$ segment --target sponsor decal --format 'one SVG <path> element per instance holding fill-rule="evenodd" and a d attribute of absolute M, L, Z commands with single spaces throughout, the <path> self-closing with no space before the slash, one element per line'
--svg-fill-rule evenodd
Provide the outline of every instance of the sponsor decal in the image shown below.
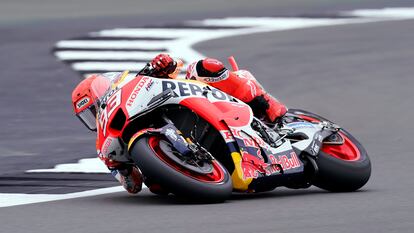
<path fill-rule="evenodd" d="M 271 155 L 269 157 L 270 159 L 272 164 L 268 164 L 262 171 L 257 168 L 249 163 L 243 163 L 243 178 L 245 179 L 252 178 L 254 179 L 264 175 L 269 176 L 278 173 L 280 173 L 280 169 L 279 164 L 282 168 L 284 172 L 285 171 L 301 167 L 301 164 L 297 156 L 294 152 L 292 152 L 288 155 L 277 155 L 279 156 Z"/>
<path fill-rule="evenodd" d="M 151 91 L 150 90 L 153 86 L 154 82 L 153 79 L 150 79 L 149 83 L 148 83 L 145 88 L 147 91 Z"/>
<path fill-rule="evenodd" d="M 303 122 L 296 122 L 294 123 L 290 123 L 286 125 L 288 126 L 296 129 L 305 128 L 315 128 L 315 125 L 311 123 Z"/>
<path fill-rule="evenodd" d="M 194 96 L 203 96 L 203 94 L 204 90 L 198 85 L 193 83 L 185 82 L 176 82 L 164 80 L 162 82 L 162 91 L 167 91 L 165 90 L 170 89 L 176 92 L 178 94 L 177 95 L 181 97 Z M 234 98 L 229 95 L 215 88 L 211 87 L 209 90 L 213 97 L 218 100 L 229 101 L 230 101 Z"/>
<path fill-rule="evenodd" d="M 296 154 L 297 153 L 291 152 L 290 155 L 280 155 L 278 156 L 270 155 L 269 158 L 272 164 L 279 164 L 282 166 L 283 170 L 288 170 L 300 167 L 301 165 L 301 164 Z"/>
<path fill-rule="evenodd" d="M 221 130 L 220 132 L 226 142 L 230 142 L 234 141 L 234 137 L 242 140 L 246 147 L 255 147 L 259 146 L 262 147 L 266 147 L 267 145 L 263 139 L 257 136 L 253 135 L 247 135 L 240 130 L 232 128 L 231 130 Z"/>
<path fill-rule="evenodd" d="M 318 134 L 315 134 L 313 142 L 312 140 L 312 145 L 311 143 L 310 148 L 312 155 L 316 156 L 319 153 L 321 145 L 322 145 L 323 138 L 321 134 L 319 133 L 317 133 Z"/>
<path fill-rule="evenodd" d="M 227 69 L 224 73 L 217 77 L 203 77 L 204 81 L 210 83 L 218 82 L 226 79 L 229 77 L 229 72 Z"/>
<path fill-rule="evenodd" d="M 274 175 L 272 174 L 279 173 L 280 175 L 280 167 L 276 164 L 271 164 L 265 168 L 265 172 L 267 176 Z"/>
<path fill-rule="evenodd" d="M 90 98 L 89 97 L 85 97 L 83 98 L 77 102 L 76 106 L 78 110 L 84 107 L 85 106 L 90 102 Z"/>
<path fill-rule="evenodd" d="M 235 141 L 230 131 L 228 130 L 220 130 L 220 133 L 224 139 L 226 143 L 233 142 Z"/>
<path fill-rule="evenodd" d="M 176 141 L 178 140 L 178 136 L 176 135 L 175 130 L 174 130 L 170 128 L 168 128 L 165 132 L 166 135 L 173 140 Z"/>
<path fill-rule="evenodd" d="M 113 139 L 110 137 L 108 137 L 105 141 L 102 147 L 102 151 L 101 149 L 103 156 L 105 156 L 106 157 L 109 153 L 109 148 L 112 143 Z"/>
<path fill-rule="evenodd" d="M 259 174 L 261 174 L 264 172 L 260 172 L 257 168 L 255 168 L 250 165 L 246 165 L 242 167 L 243 169 L 243 179 L 247 179 L 252 178 L 254 179 L 259 177 Z"/>
<path fill-rule="evenodd" d="M 117 87 L 114 89 L 112 89 L 107 92 L 102 98 L 101 101 L 101 105 L 105 105 L 108 101 L 108 100 L 113 94 L 119 90 L 119 88 Z"/>
<path fill-rule="evenodd" d="M 135 87 L 131 93 L 127 101 L 126 105 L 131 107 L 132 106 L 140 91 L 145 85 L 148 80 L 150 80 L 150 78 L 143 76 L 141 79 Z M 152 87 L 152 84 L 151 85 Z"/>

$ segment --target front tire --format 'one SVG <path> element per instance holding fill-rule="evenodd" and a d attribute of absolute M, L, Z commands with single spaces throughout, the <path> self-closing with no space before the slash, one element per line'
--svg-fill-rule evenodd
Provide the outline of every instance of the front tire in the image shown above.
<path fill-rule="evenodd" d="M 163 140 L 154 136 L 144 137 L 133 144 L 133 146 L 130 151 L 131 157 L 138 166 L 144 175 L 176 195 L 200 202 L 222 202 L 229 198 L 232 192 L 232 181 L 228 172 L 217 160 L 213 160 L 212 163 L 214 168 L 212 174 L 204 175 L 195 173 L 177 164 L 166 156 L 159 146 Z"/>
<path fill-rule="evenodd" d="M 371 174 L 371 163 L 367 153 L 363 146 L 350 133 L 343 129 L 341 129 L 339 135 L 344 139 L 344 143 L 341 145 L 332 145 L 324 144 L 319 153 L 316 162 L 319 170 L 313 182 L 314 185 L 325 190 L 337 192 L 346 192 L 358 190 L 368 182 Z M 330 121 L 320 116 L 303 110 L 292 109 L 288 112 L 306 121 L 313 122 Z"/>

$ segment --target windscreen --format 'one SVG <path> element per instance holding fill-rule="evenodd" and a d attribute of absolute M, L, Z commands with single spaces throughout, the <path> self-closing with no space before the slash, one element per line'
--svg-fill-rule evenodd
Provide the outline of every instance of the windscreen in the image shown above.
<path fill-rule="evenodd" d="M 91 89 L 93 94 L 93 97 L 96 98 L 94 102 L 95 102 L 105 95 L 119 80 L 123 75 L 124 77 L 123 73 L 118 72 L 114 72 L 112 73 L 105 73 L 100 75 L 93 81 L 91 85 Z"/>

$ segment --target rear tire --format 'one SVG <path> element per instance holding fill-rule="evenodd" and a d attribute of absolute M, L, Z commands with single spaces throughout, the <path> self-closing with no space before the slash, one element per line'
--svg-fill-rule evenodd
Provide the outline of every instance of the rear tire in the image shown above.
<path fill-rule="evenodd" d="M 217 160 L 213 160 L 216 169 L 222 169 L 217 173 L 221 174 L 220 179 L 211 181 L 199 179 L 201 178 L 196 175 L 192 176 L 190 171 L 183 172 L 183 168 L 178 167 L 173 161 L 163 158 L 162 152 L 156 148 L 160 141 L 159 139 L 157 144 L 150 140 L 151 137 L 143 137 L 136 142 L 130 151 L 131 157 L 138 166 L 144 175 L 174 194 L 183 197 L 199 202 L 222 202 L 229 198 L 232 192 L 232 181 L 228 172 Z"/>
<path fill-rule="evenodd" d="M 341 129 L 340 132 L 353 147 L 359 152 L 359 156 L 344 158 L 324 152 L 323 149 L 319 152 L 316 162 L 319 170 L 313 182 L 314 185 L 325 190 L 337 192 L 345 192 L 358 190 L 368 182 L 371 174 L 371 163 L 367 153 L 363 146 L 350 133 L 345 130 Z M 305 116 L 302 119 L 309 121 L 330 121 L 320 116 L 303 110 L 291 109 L 288 112 L 298 116 Z M 325 150 L 326 151 L 332 151 L 330 150 Z"/>

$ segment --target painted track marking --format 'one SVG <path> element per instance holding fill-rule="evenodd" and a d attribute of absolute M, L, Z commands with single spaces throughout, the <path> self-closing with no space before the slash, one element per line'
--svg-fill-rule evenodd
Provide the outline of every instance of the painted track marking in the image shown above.
<path fill-rule="evenodd" d="M 105 188 L 92 190 L 88 191 L 79 192 L 64 194 L 6 194 L 0 193 L 0 207 L 7 207 L 21 205 L 38 203 L 70 199 L 85 197 L 94 196 L 124 191 L 124 188 L 121 186 L 117 186 L 115 187 Z"/>

